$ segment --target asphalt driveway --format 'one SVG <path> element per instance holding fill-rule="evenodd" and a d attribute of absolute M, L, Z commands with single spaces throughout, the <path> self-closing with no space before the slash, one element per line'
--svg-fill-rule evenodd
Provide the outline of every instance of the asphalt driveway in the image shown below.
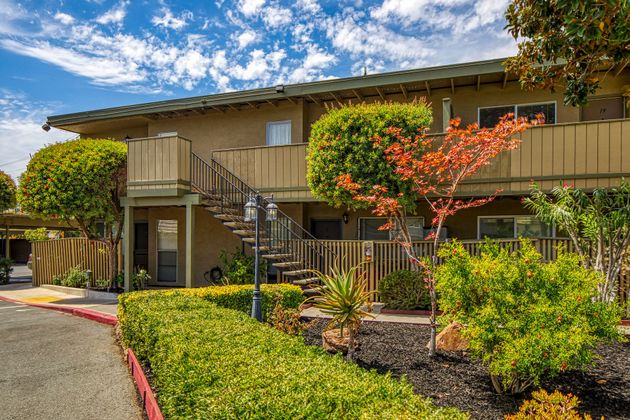
<path fill-rule="evenodd" d="M 114 339 L 112 328 L 92 321 L 48 310 L 0 301 L 0 404 L 0 418 L 8 419 L 142 419 L 143 417 L 134 385 L 125 365 L 121 352 Z"/>

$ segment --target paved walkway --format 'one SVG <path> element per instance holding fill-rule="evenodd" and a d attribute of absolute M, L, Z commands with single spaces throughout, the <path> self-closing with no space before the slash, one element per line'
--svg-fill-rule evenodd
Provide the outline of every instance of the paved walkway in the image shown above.
<path fill-rule="evenodd" d="M 126 368 L 121 350 L 115 342 L 112 327 L 57 312 L 4 301 L 0 301 L 0 335 L 2 342 L 0 349 L 0 381 L 2 388 L 0 402 L 0 417 L 4 419 L 71 419 L 75 420 L 90 419 L 143 419 L 142 412 L 133 381 Z"/>
<path fill-rule="evenodd" d="M 376 307 L 373 314 L 374 318 L 365 317 L 365 319 L 369 321 L 390 322 L 400 323 L 421 324 L 430 325 L 429 318 L 427 315 L 409 315 L 387 314 L 380 313 Z M 329 316 L 324 314 L 319 310 L 313 307 L 311 307 L 302 311 L 302 316 L 314 318 L 332 318 Z"/>
<path fill-rule="evenodd" d="M 0 286 L 0 297 L 4 297 L 26 303 L 43 303 L 75 308 L 87 309 L 108 314 L 117 315 L 117 300 L 110 299 L 104 300 L 89 299 L 48 289 L 41 287 L 34 287 L 29 283 L 17 283 L 3 286 Z"/>

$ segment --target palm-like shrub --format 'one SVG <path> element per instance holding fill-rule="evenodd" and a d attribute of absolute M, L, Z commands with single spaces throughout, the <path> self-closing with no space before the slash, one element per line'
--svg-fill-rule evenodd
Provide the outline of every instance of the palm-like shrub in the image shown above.
<path fill-rule="evenodd" d="M 367 291 L 367 279 L 364 273 L 359 272 L 360 265 L 358 265 L 347 270 L 335 268 L 331 270 L 332 274 L 327 275 L 317 271 L 317 275 L 323 285 L 321 295 L 313 298 L 315 307 L 321 310 L 324 314 L 332 316 L 331 325 L 339 327 L 341 338 L 347 328 L 348 337 L 348 351 L 347 356 L 349 360 L 353 359 L 355 339 L 363 317 L 372 315 L 362 308 L 368 303 L 371 293 Z"/>

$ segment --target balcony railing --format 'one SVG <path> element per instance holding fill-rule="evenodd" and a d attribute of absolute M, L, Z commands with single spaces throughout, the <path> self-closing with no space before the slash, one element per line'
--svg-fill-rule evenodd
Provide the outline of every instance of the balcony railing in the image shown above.
<path fill-rule="evenodd" d="M 191 153 L 191 141 L 180 136 L 169 136 L 167 137 L 153 137 L 128 140 L 127 195 L 131 197 L 170 196 L 180 196 L 190 191 Z"/>
<path fill-rule="evenodd" d="M 630 176 L 630 119 L 559 124 L 533 127 L 520 136 L 522 142 L 519 149 L 501 154 L 490 166 L 484 168 L 461 188 L 462 195 L 485 195 L 501 189 L 503 194 L 519 195 L 528 193 L 531 180 L 538 182 L 545 190 L 564 182 L 588 189 L 617 183 L 622 176 Z M 306 143 L 280 146 L 267 146 L 218 150 L 213 152 L 213 158 L 249 184 L 267 193 L 273 193 L 279 201 L 313 201 L 306 180 Z"/>

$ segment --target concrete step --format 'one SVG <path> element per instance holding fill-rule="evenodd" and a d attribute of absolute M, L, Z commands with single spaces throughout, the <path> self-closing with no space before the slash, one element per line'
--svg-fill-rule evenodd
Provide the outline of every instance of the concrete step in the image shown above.
<path fill-rule="evenodd" d="M 263 252 L 268 252 L 272 251 L 275 252 L 282 249 L 282 247 L 280 246 L 275 246 L 269 247 L 271 246 L 260 246 L 260 251 Z M 272 257 L 275 255 L 288 255 L 293 256 L 290 254 L 276 254 L 270 253 L 272 254 L 266 254 L 262 255 L 263 258 L 267 258 Z M 257 248 L 254 246 L 252 246 L 252 249 L 254 250 Z M 274 258 L 269 258 L 272 259 Z"/>
<path fill-rule="evenodd" d="M 255 238 L 253 237 L 243 237 L 242 240 L 244 242 L 252 244 L 255 244 Z M 259 239 L 260 244 L 261 243 L 268 243 L 270 240 L 267 238 L 263 238 L 265 237 Z"/>
<path fill-rule="evenodd" d="M 277 254 L 269 253 L 271 254 L 266 254 L 262 256 L 263 258 L 271 260 L 279 260 L 283 259 L 292 258 L 294 254 L 285 254 L 275 253 Z M 264 251 L 263 247 L 261 247 L 261 251 Z"/>
<path fill-rule="evenodd" d="M 235 214 L 215 214 L 214 217 L 220 220 L 227 221 L 233 221 L 237 222 L 239 221 L 244 222 L 244 216 L 239 215 Z"/>
<path fill-rule="evenodd" d="M 246 237 L 253 237 L 255 236 L 255 232 L 254 230 L 244 229 L 237 229 L 232 231 L 235 234 L 239 236 Z"/>
<path fill-rule="evenodd" d="M 308 274 L 312 274 L 312 270 L 308 269 L 303 269 L 299 270 L 289 271 L 283 272 L 283 276 L 284 275 L 292 277 L 296 277 Z"/>
<path fill-rule="evenodd" d="M 320 282 L 319 281 L 319 278 L 315 277 L 310 277 L 312 278 L 306 278 L 292 281 L 292 284 L 301 286 L 305 286 Z"/>
<path fill-rule="evenodd" d="M 308 296 L 308 297 L 321 295 L 320 294 L 327 288 L 324 286 L 320 286 L 318 287 L 308 288 L 303 290 L 304 295 Z"/>
<path fill-rule="evenodd" d="M 231 221 L 227 222 L 227 221 L 222 223 L 229 228 L 235 229 L 248 230 L 253 230 L 255 227 L 255 223 L 250 222 L 238 221 Z"/>
<path fill-rule="evenodd" d="M 288 262 L 282 262 L 272 263 L 273 266 L 277 268 L 283 269 L 290 268 L 297 268 L 303 265 L 301 261 L 292 261 Z"/>

